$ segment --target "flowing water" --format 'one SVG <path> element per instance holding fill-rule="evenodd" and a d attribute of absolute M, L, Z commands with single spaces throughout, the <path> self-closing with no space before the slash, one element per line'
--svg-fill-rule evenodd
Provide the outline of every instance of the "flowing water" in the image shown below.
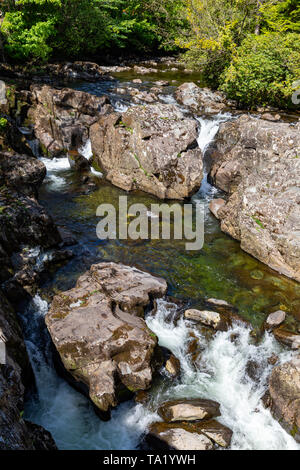
<path fill-rule="evenodd" d="M 227 300 L 238 307 L 240 315 L 250 321 L 255 328 L 259 328 L 268 313 L 282 307 L 288 312 L 288 327 L 293 329 L 299 326 L 300 289 L 298 284 L 277 274 L 240 250 L 239 244 L 222 233 L 217 222 L 208 210 L 208 201 L 222 193 L 208 183 L 207 176 L 209 169 L 209 147 L 218 130 L 220 123 L 233 118 L 230 114 L 220 114 L 212 118 L 196 117 L 199 123 L 198 143 L 205 155 L 203 183 L 199 191 L 192 199 L 193 205 L 202 204 L 205 210 L 205 244 L 201 252 L 186 252 L 182 240 L 161 241 L 101 241 L 96 238 L 96 207 L 103 202 L 110 202 L 117 206 L 119 196 L 126 193 L 105 182 L 94 169 L 94 176 L 99 185 L 97 190 L 87 195 L 78 175 L 71 170 L 67 158 L 50 160 L 42 158 L 47 168 L 47 176 L 39 198 L 60 225 L 66 226 L 77 238 L 79 243 L 74 249 L 76 257 L 48 277 L 41 290 L 21 317 L 23 322 L 26 342 L 36 378 L 36 389 L 28 398 L 25 411 L 26 418 L 42 425 L 51 432 L 60 449 L 135 449 L 149 423 L 159 419 L 156 413 L 158 405 L 164 400 L 176 397 L 200 397 L 214 399 L 220 403 L 222 416 L 218 419 L 233 430 L 232 449 L 300 449 L 296 443 L 271 416 L 261 403 L 270 369 L 267 359 L 276 353 L 281 363 L 288 360 L 293 353 L 285 351 L 268 333 L 255 345 L 247 327 L 235 324 L 230 332 L 219 332 L 210 340 L 190 322 L 183 319 L 176 320 L 176 306 L 162 300 L 158 302 L 158 310 L 155 316 L 147 315 L 147 324 L 158 336 L 160 344 L 171 350 L 181 360 L 182 372 L 180 381 L 171 383 L 166 376 L 153 386 L 150 402 L 146 405 L 137 404 L 132 401 L 124 403 L 112 412 L 112 420 L 103 423 L 95 414 L 88 400 L 73 389 L 57 375 L 53 367 L 49 336 L 45 328 L 44 317 L 48 309 L 47 297 L 57 290 L 61 291 L 73 287 L 76 280 L 92 263 L 109 260 L 130 264 L 164 277 L 170 286 L 168 293 L 194 307 L 202 307 L 204 298 L 213 297 Z M 99 95 L 109 91 L 115 84 L 102 82 L 95 84 L 80 84 L 78 88 Z M 128 194 L 128 203 L 142 202 L 150 208 L 157 199 L 140 192 Z M 116 110 L 125 111 L 131 104 L 129 98 L 110 92 Z M 160 98 L 162 102 L 174 103 L 172 86 L 166 88 Z M 247 365 L 255 360 L 260 376 L 252 378 L 246 373 Z M 197 358 L 191 356 L 190 345 L 196 338 L 199 350 Z M 90 141 L 80 151 L 88 160 L 91 156 Z M 128 84 L 133 77 L 125 75 L 120 82 Z M 148 90 L 153 84 L 150 79 L 142 84 Z"/>

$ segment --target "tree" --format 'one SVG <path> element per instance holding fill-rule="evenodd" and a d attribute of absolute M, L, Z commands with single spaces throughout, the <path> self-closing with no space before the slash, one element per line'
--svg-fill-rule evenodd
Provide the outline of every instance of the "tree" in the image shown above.
<path fill-rule="evenodd" d="M 125 48 L 135 51 L 152 51 L 161 48 L 168 50 L 174 48 L 174 39 L 187 25 L 183 12 L 182 4 L 184 0 L 41 0 L 20 0 L 16 3 L 12 0 L 6 0 L 5 7 L 5 17 L 3 25 L 4 38 L 6 43 L 5 48 L 10 56 L 19 60 L 31 60 L 44 61 L 53 55 L 71 59 L 85 57 L 98 51 Z"/>
<path fill-rule="evenodd" d="M 222 83 L 221 90 L 225 91 L 229 97 L 235 99 L 243 106 L 254 108 L 258 105 L 265 105 L 270 104 L 277 107 L 286 108 L 292 108 L 293 106 L 291 99 L 293 92 L 293 84 L 300 76 L 300 39 L 298 34 L 292 33 L 285 34 L 269 32 L 258 36 L 249 35 L 237 50 L 229 66 L 222 75 Z"/>
<path fill-rule="evenodd" d="M 181 38 L 177 39 L 177 43 L 183 48 L 188 50 L 186 57 L 188 61 L 202 69 L 208 82 L 215 86 L 219 84 L 220 75 L 225 67 L 229 65 L 234 50 L 238 47 L 249 32 L 254 32 L 256 21 L 257 0 L 185 0 L 187 18 L 191 26 L 191 33 L 189 38 L 182 40 Z"/>
<path fill-rule="evenodd" d="M 287 32 L 291 32 L 300 33 L 300 4 L 298 0 L 271 0 L 262 6 L 261 9 L 262 16 L 264 23 L 263 22 L 264 32 L 269 31 L 280 32 L 284 33 Z"/>
<path fill-rule="evenodd" d="M 24 59 L 32 58 L 38 60 L 46 60 L 52 52 L 52 48 L 49 43 L 49 38 L 55 34 L 55 26 L 58 12 L 61 5 L 61 0 L 19 0 L 17 3 L 10 0 L 4 3 L 4 9 L 5 15 L 2 26 L 2 31 L 5 38 L 5 48 L 10 56 L 17 59 Z"/>
<path fill-rule="evenodd" d="M 119 0 L 110 0 L 106 1 L 100 0 L 61 0 L 61 5 L 56 20 L 56 28 L 53 40 L 53 47 L 56 52 L 65 57 L 76 58 L 88 54 L 93 54 L 97 49 L 101 49 L 109 44 L 109 26 L 111 19 L 109 14 L 111 6 L 117 5 Z"/>

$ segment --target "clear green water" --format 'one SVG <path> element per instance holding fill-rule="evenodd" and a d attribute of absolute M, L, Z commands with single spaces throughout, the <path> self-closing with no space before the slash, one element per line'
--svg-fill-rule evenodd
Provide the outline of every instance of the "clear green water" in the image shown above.
<path fill-rule="evenodd" d="M 49 208 L 57 223 L 67 226 L 77 237 L 79 244 L 76 248 L 77 257 L 58 271 L 48 285 L 63 290 L 72 286 L 78 276 L 88 268 L 90 264 L 104 260 L 110 260 L 136 266 L 165 278 L 168 282 L 170 295 L 188 301 L 195 307 L 200 306 L 205 298 L 213 297 L 223 299 L 234 304 L 239 310 L 240 314 L 255 326 L 260 326 L 268 313 L 280 308 L 286 310 L 289 314 L 287 322 L 293 330 L 300 319 L 300 284 L 281 276 L 241 250 L 238 243 L 221 232 L 218 221 L 208 211 L 208 195 L 197 194 L 192 200 L 205 205 L 205 243 L 202 251 L 185 251 L 185 241 L 173 240 L 114 240 L 102 241 L 97 238 L 96 227 L 99 220 L 96 216 L 96 208 L 102 203 L 111 203 L 117 208 L 119 195 L 128 195 L 128 205 L 138 202 L 143 203 L 150 209 L 151 203 L 157 203 L 156 199 L 141 192 L 128 194 L 121 190 L 101 181 L 97 190 L 89 194 L 79 194 L 85 189 L 80 184 L 76 176 L 71 171 L 63 174 L 66 180 L 66 190 L 52 192 L 45 184 L 40 200 Z"/>
<path fill-rule="evenodd" d="M 157 199 L 140 192 L 129 194 L 97 178 L 98 189 L 90 194 L 83 194 L 86 188 L 72 171 L 64 171 L 55 175 L 64 177 L 64 184 L 58 187 L 52 182 L 44 184 L 41 194 L 41 201 L 50 211 L 58 224 L 65 225 L 77 236 L 79 243 L 76 249 L 77 255 L 73 261 L 59 270 L 51 281 L 47 281 L 47 286 L 62 290 L 67 289 L 72 286 L 79 275 L 90 267 L 91 263 L 107 260 L 133 265 L 165 278 L 168 282 L 170 295 L 187 301 L 195 307 L 200 306 L 205 298 L 213 297 L 223 299 L 234 304 L 242 316 L 250 321 L 255 327 L 259 327 L 268 314 L 277 309 L 283 309 L 288 313 L 286 324 L 292 330 L 300 327 L 300 284 L 278 274 L 241 250 L 239 243 L 222 233 L 218 222 L 208 209 L 208 204 L 211 199 L 218 196 L 218 192 L 205 181 L 200 190 L 193 198 L 193 202 L 205 205 L 205 243 L 203 249 L 197 252 L 189 252 L 185 250 L 184 241 L 173 240 L 131 241 L 100 241 L 96 235 L 96 227 L 97 223 L 96 210 L 100 203 L 111 203 L 117 208 L 119 195 L 128 195 L 128 204 L 139 202 L 146 204 L 150 208 L 151 203 L 158 203 Z M 168 80 L 170 86 L 164 87 L 163 92 L 169 102 L 176 86 L 188 80 L 201 85 L 203 80 L 200 74 L 185 74 L 182 70 L 172 71 L 163 66 L 158 66 L 159 72 L 144 76 L 136 76 L 132 70 L 115 75 L 116 81 L 77 84 L 76 88 L 98 95 L 108 93 L 114 102 L 128 103 L 130 97 L 125 95 L 117 96 L 112 90 L 117 87 L 132 86 L 133 78 L 140 78 L 144 83 L 134 86 L 144 90 L 149 90 L 156 80 Z"/>

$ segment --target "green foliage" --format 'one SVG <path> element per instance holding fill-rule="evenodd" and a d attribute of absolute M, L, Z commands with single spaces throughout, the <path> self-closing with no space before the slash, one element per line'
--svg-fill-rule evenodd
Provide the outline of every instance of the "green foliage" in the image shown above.
<path fill-rule="evenodd" d="M 104 49 L 128 48 L 132 51 L 146 50 L 150 51 L 160 48 L 171 51 L 175 46 L 174 40 L 176 35 L 187 26 L 182 7 L 183 0 L 148 0 L 144 2 L 140 0 L 21 0 L 16 3 L 8 1 L 3 7 L 6 13 L 1 30 L 5 44 L 7 54 L 15 59 L 25 61 L 33 59 L 44 62 L 54 55 L 72 58 L 85 57 L 89 54 L 93 54 Z"/>
<path fill-rule="evenodd" d="M 261 10 L 264 31 L 287 32 L 291 32 L 300 33 L 300 5 L 299 0 L 284 0 L 280 1 L 276 0 L 272 0 L 262 5 Z"/>
<path fill-rule="evenodd" d="M 292 107 L 291 97 L 293 92 L 293 82 L 300 78 L 300 40 L 299 35 L 292 33 L 285 35 L 281 33 L 268 33 L 259 36 L 249 35 L 235 53 L 231 63 L 222 76 L 223 83 L 220 89 L 226 92 L 229 97 L 235 99 L 242 105 L 250 107 L 269 104 L 286 108 Z"/>
<path fill-rule="evenodd" d="M 7 119 L 6 119 L 2 117 L 0 117 L 0 132 L 6 128 L 8 122 Z"/>
<path fill-rule="evenodd" d="M 131 52 L 164 50 L 171 51 L 181 48 L 185 50 L 184 61 L 202 71 L 208 85 L 224 90 L 230 97 L 238 100 L 241 105 L 250 106 L 270 104 L 289 108 L 293 91 L 292 83 L 300 78 L 299 53 L 300 9 L 299 0 L 18 0 L 3 0 L 1 8 L 5 14 L 0 33 L 1 54 L 22 62 L 44 62 L 53 58 L 85 59 L 105 51 L 126 50 Z"/>
<path fill-rule="evenodd" d="M 55 33 L 56 15 L 61 5 L 61 0 L 20 0 L 15 4 L 13 8 L 9 2 L 7 6 L 8 10 L 4 18 L 1 30 L 6 42 L 5 47 L 8 54 L 14 58 L 24 60 L 31 58 L 39 60 L 47 60 L 52 51 L 49 40 Z"/>
<path fill-rule="evenodd" d="M 227 93 L 229 97 L 238 100 L 241 105 L 251 107 L 270 104 L 287 108 L 292 106 L 291 98 L 293 91 L 292 83 L 300 78 L 299 68 L 300 54 L 299 38 L 300 24 L 300 0 L 185 0 L 187 17 L 191 25 L 191 33 L 185 40 L 177 39 L 177 43 L 182 47 L 187 49 L 184 60 L 201 69 L 208 84 L 215 88 L 219 88 Z"/>
<path fill-rule="evenodd" d="M 191 32 L 187 38 L 178 38 L 177 43 L 180 47 L 187 49 L 184 59 L 188 64 L 201 68 L 208 83 L 214 87 L 218 86 L 221 72 L 229 65 L 232 56 L 237 46 L 239 46 L 250 30 L 254 32 L 255 24 L 255 12 L 257 8 L 257 0 L 185 0 L 186 8 L 186 15 L 191 27 Z"/>
<path fill-rule="evenodd" d="M 72 58 L 81 56 L 87 54 L 93 53 L 97 50 L 107 45 L 109 36 L 108 25 L 110 19 L 106 10 L 100 6 L 105 2 L 97 0 L 62 0 L 62 5 L 57 16 L 56 25 L 56 34 L 53 40 L 53 47 L 56 52 L 63 56 Z"/>

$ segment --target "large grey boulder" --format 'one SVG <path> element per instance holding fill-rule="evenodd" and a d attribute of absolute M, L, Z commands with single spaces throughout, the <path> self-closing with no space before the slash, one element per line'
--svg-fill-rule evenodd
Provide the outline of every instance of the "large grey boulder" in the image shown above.
<path fill-rule="evenodd" d="M 59 89 L 48 86 L 32 85 L 31 87 L 33 106 L 29 112 L 29 118 L 34 122 L 35 135 L 39 139 L 43 153 L 50 157 L 59 156 L 66 153 L 70 149 L 76 148 L 85 143 L 89 136 L 89 127 L 98 120 L 101 114 L 113 110 L 106 96 L 99 97 L 80 91 L 67 88 Z"/>
<path fill-rule="evenodd" d="M 287 276 L 300 281 L 300 160 L 300 124 L 279 123 L 262 120 L 243 115 L 237 121 L 222 123 L 216 141 L 216 149 L 213 155 L 213 163 L 210 176 L 215 185 L 231 195 L 226 205 L 218 209 L 217 215 L 221 222 L 221 229 L 225 232 L 241 242 L 241 248 L 275 270 Z"/>
<path fill-rule="evenodd" d="M 208 88 L 202 88 L 198 87 L 194 82 L 188 82 L 183 84 L 176 89 L 175 96 L 178 102 L 190 110 L 194 113 L 201 114 L 216 114 L 221 112 L 228 108 L 228 104 L 226 101 L 225 95 L 219 92 L 214 92 Z"/>
<path fill-rule="evenodd" d="M 127 191 L 138 189 L 154 195 L 162 199 L 183 199 L 190 196 L 199 189 L 202 179 L 202 155 L 197 143 L 197 124 L 195 120 L 185 117 L 175 105 L 156 104 L 155 105 L 137 106 L 131 108 L 123 114 L 115 113 L 101 117 L 99 121 L 91 127 L 90 132 L 93 153 L 98 165 L 103 171 L 106 178 L 113 184 Z"/>
<path fill-rule="evenodd" d="M 105 412 L 116 405 L 127 390 L 132 392 L 149 388 L 152 380 L 154 355 L 157 344 L 157 338 L 148 328 L 143 318 L 144 310 L 149 305 L 152 298 L 161 297 L 166 293 L 167 287 L 166 282 L 132 267 L 110 263 L 101 263 L 93 267 L 77 281 L 75 288 L 56 296 L 46 317 L 46 323 L 54 343 L 66 370 L 70 372 L 75 379 L 87 387 L 90 398 L 99 410 Z"/>

